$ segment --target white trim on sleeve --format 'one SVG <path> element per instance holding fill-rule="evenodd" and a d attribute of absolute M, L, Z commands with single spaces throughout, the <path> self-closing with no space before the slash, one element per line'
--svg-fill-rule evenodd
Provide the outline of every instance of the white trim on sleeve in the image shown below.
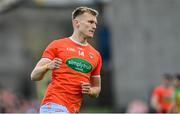
<path fill-rule="evenodd" d="M 94 75 L 90 77 L 97 78 L 95 77 L 100 77 L 100 75 Z"/>

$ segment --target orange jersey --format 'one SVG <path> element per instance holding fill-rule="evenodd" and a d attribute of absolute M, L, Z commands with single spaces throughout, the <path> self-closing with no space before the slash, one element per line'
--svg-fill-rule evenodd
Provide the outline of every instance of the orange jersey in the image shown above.
<path fill-rule="evenodd" d="M 168 112 L 172 107 L 173 93 L 174 89 L 173 91 L 173 88 L 166 88 L 162 86 L 159 86 L 155 88 L 153 92 L 153 96 L 156 96 L 158 98 L 158 102 L 160 105 L 162 109 L 162 110 L 157 111 L 160 113 Z"/>
<path fill-rule="evenodd" d="M 100 55 L 99 52 L 94 49 L 90 44 L 86 45 L 81 45 L 75 42 L 68 38 L 62 38 L 64 39 L 55 40 L 51 43 L 48 46 L 45 50 L 42 57 L 44 58 L 48 58 L 52 60 L 55 58 L 59 58 L 62 59 L 62 64 L 61 64 L 59 69 L 57 69 L 53 70 L 52 75 L 52 81 L 48 86 L 46 93 L 42 102 L 42 104 L 44 104 L 48 102 L 52 102 L 66 106 L 70 112 L 74 113 L 75 111 L 79 111 L 79 109 L 81 105 L 82 100 L 82 96 L 80 82 L 82 81 L 86 82 L 90 82 L 90 77 L 94 75 L 100 75 L 100 72 L 102 64 L 102 60 Z"/>

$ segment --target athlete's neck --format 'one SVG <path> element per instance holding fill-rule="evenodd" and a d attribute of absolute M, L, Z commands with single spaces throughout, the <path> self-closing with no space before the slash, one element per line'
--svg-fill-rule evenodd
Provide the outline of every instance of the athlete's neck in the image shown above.
<path fill-rule="evenodd" d="M 71 35 L 73 36 L 68 37 L 75 42 L 76 42 L 83 45 L 88 45 L 87 38 L 80 37 L 76 36 L 78 37 Z"/>

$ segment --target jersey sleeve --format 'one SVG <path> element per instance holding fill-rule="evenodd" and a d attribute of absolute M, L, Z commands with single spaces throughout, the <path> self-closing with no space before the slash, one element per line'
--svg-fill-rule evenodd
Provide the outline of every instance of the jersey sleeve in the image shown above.
<path fill-rule="evenodd" d="M 42 58 L 47 58 L 53 60 L 55 58 L 57 50 L 56 44 L 56 40 L 55 40 L 49 44 L 46 48 L 43 53 Z"/>
<path fill-rule="evenodd" d="M 97 65 L 94 69 L 91 74 L 91 76 L 96 75 L 100 75 L 102 64 L 102 59 L 99 53 L 98 57 L 98 61 Z"/>

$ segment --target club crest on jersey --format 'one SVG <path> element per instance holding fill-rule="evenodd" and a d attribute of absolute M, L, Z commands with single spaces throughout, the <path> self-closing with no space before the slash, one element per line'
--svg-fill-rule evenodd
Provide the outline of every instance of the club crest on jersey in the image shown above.
<path fill-rule="evenodd" d="M 93 53 L 89 53 L 89 56 L 92 60 L 94 58 L 94 54 Z"/>
<path fill-rule="evenodd" d="M 92 70 L 92 66 L 88 61 L 78 58 L 70 58 L 66 60 L 66 64 L 69 65 L 67 66 L 74 70 L 78 72 L 87 73 L 91 72 Z"/>

